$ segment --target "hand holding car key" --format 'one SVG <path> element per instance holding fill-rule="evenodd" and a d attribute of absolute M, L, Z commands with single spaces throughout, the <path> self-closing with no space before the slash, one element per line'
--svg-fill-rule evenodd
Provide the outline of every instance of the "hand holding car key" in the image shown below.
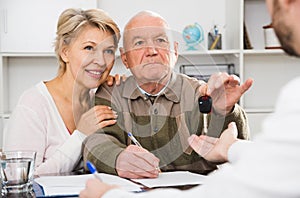
<path fill-rule="evenodd" d="M 206 95 L 204 96 L 199 97 L 198 101 L 199 105 L 199 110 L 203 115 L 203 129 L 202 133 L 203 135 L 207 135 L 208 129 L 208 120 L 207 115 L 211 112 L 212 106 L 212 98 L 209 96 Z"/>

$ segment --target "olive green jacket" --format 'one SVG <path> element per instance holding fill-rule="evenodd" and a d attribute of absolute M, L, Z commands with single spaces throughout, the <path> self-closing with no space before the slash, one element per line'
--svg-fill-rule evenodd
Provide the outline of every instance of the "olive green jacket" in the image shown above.
<path fill-rule="evenodd" d="M 88 160 L 94 163 L 99 171 L 112 174 L 117 174 L 115 167 L 117 157 L 131 142 L 126 133 L 131 132 L 144 148 L 151 152 L 160 159 L 160 167 L 162 171 L 185 170 L 202 174 L 206 174 L 216 169 L 216 164 L 207 161 L 196 153 L 189 147 L 187 139 L 191 134 L 195 134 L 200 135 L 203 127 L 203 116 L 199 111 L 198 101 L 199 95 L 198 87 L 205 83 L 181 74 L 173 73 L 170 81 L 167 87 L 155 100 L 153 104 L 150 102 L 149 98 L 142 94 L 138 88 L 133 77 L 127 78 L 126 82 L 118 86 L 112 86 L 102 85 L 97 91 L 95 101 L 96 104 L 107 105 L 112 107 L 112 109 L 118 113 L 117 124 L 112 126 L 106 127 L 87 137 L 83 145 L 83 154 L 85 163 Z M 245 139 L 249 139 L 249 128 L 245 113 L 240 106 L 236 104 L 233 110 L 229 115 L 223 116 L 217 115 L 212 112 L 209 116 L 209 123 L 208 136 L 219 137 L 221 133 L 227 126 L 230 122 L 235 121 L 239 130 L 238 138 Z"/>

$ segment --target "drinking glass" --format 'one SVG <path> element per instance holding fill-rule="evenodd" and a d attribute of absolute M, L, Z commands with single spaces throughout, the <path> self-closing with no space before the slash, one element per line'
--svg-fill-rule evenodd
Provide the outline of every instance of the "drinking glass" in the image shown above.
<path fill-rule="evenodd" d="M 0 153 L 0 160 L 1 166 L 0 165 L 1 184 L 2 186 L 1 190 L 1 194 L 4 195 L 12 193 L 24 193 L 32 191 L 32 187 L 34 167 L 36 155 L 36 151 L 4 151 Z"/>

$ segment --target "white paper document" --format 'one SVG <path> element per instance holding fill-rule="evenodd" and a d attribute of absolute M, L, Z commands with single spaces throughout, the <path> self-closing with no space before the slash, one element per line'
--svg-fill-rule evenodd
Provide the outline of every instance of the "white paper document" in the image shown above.
<path fill-rule="evenodd" d="M 202 175 L 185 171 L 176 171 L 172 172 L 166 172 L 160 173 L 158 178 L 138 179 L 132 179 L 132 180 L 150 188 L 159 187 L 168 187 L 175 186 L 192 185 L 203 184 L 207 176 Z"/>
<path fill-rule="evenodd" d="M 85 174 L 87 175 L 81 175 L 59 176 L 43 176 L 35 179 L 35 182 L 42 186 L 44 192 L 44 196 L 49 196 L 70 195 L 79 195 L 80 191 L 84 189 L 85 187 L 86 181 L 90 178 L 94 178 L 94 175 L 90 174 Z M 132 182 L 129 180 L 113 175 L 101 173 L 99 173 L 100 178 L 101 177 L 102 181 L 106 183 L 120 186 L 123 189 L 127 191 L 133 191 L 137 192 L 141 191 L 141 186 Z"/>

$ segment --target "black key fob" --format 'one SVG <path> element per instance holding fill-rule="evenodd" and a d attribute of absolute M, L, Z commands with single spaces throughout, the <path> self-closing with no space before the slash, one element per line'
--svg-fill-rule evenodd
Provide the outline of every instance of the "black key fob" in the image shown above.
<path fill-rule="evenodd" d="M 201 96 L 200 98 L 199 96 L 198 102 L 199 106 L 199 110 L 201 113 L 205 113 L 207 114 L 211 112 L 212 106 L 212 98 L 209 96 Z"/>

